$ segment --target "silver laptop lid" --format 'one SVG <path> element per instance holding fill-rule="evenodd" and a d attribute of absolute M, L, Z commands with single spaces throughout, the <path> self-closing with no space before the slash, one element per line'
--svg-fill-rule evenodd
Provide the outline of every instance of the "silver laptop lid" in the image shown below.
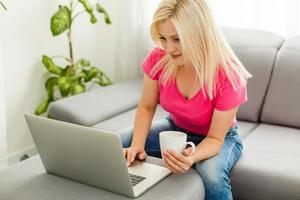
<path fill-rule="evenodd" d="M 53 174 L 64 177 L 93 186 L 132 197 L 134 195 L 124 156 L 123 156 L 121 140 L 118 134 L 64 122 L 26 114 L 25 117 L 44 166 L 47 172 Z"/>

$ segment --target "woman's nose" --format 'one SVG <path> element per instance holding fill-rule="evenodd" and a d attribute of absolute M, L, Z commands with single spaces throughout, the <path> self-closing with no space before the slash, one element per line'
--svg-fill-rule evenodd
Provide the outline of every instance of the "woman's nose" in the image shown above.
<path fill-rule="evenodd" d="M 176 51 L 176 47 L 174 43 L 175 42 L 169 41 L 167 43 L 166 52 L 169 54 L 171 54 Z"/>

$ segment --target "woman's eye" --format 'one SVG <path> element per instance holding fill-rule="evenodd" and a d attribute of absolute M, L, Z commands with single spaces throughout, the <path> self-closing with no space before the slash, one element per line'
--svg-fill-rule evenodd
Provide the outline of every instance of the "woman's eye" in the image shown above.
<path fill-rule="evenodd" d="M 180 39 L 179 38 L 175 38 L 174 41 L 176 42 L 180 42 Z"/>
<path fill-rule="evenodd" d="M 163 37 L 159 37 L 159 39 L 164 41 L 167 40 Z"/>

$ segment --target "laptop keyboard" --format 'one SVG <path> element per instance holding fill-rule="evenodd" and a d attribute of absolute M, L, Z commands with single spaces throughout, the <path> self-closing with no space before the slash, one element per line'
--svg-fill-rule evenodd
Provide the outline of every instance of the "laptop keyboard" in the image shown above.
<path fill-rule="evenodd" d="M 132 182 L 132 186 L 135 186 L 136 185 L 145 179 L 147 178 L 145 177 L 132 174 L 130 174 L 131 182 Z"/>

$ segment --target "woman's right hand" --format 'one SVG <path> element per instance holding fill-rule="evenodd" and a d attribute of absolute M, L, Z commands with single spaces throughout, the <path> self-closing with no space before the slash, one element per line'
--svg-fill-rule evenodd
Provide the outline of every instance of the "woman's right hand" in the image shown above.
<path fill-rule="evenodd" d="M 134 146 L 129 146 L 131 147 L 125 148 L 124 147 L 123 152 L 125 157 L 127 161 L 127 166 L 130 166 L 131 164 L 135 159 L 144 160 L 146 159 L 147 155 L 144 149 L 145 148 L 142 148 Z"/>

